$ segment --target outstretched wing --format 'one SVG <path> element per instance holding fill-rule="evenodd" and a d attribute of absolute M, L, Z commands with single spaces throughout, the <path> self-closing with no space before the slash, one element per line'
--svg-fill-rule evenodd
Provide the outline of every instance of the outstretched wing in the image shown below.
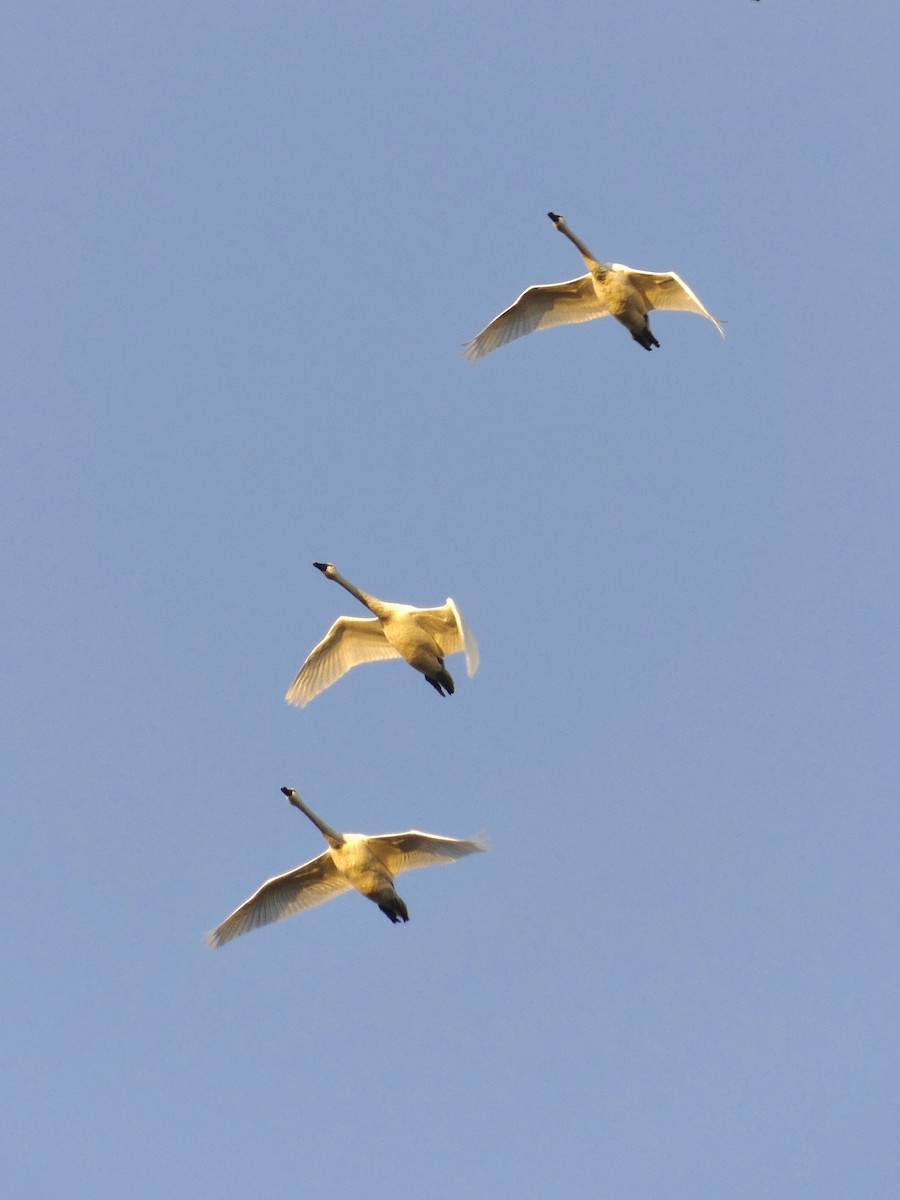
<path fill-rule="evenodd" d="M 415 868 L 448 863 L 473 853 L 486 851 L 491 847 L 487 835 L 481 834 L 466 840 L 439 836 L 413 830 L 405 832 L 366 838 L 368 846 L 393 875 Z"/>
<path fill-rule="evenodd" d="M 399 653 L 385 638 L 381 622 L 378 618 L 339 617 L 325 637 L 312 651 L 297 674 L 285 697 L 288 703 L 302 707 L 335 682 L 350 669 L 362 663 L 400 657 Z"/>
<path fill-rule="evenodd" d="M 477 335 L 464 345 L 463 352 L 467 359 L 474 361 L 515 339 L 538 330 L 562 324 L 583 322 L 607 315 L 607 310 L 598 299 L 594 290 L 592 276 L 588 274 L 572 280 L 554 284 L 533 286 L 524 291 L 510 307 L 499 314 Z"/>
<path fill-rule="evenodd" d="M 285 918 L 297 912 L 317 905 L 351 888 L 350 884 L 334 865 L 330 853 L 326 851 L 315 859 L 281 875 L 269 879 L 214 930 L 206 936 L 211 948 L 217 948 L 236 937 L 259 927 Z"/>
<path fill-rule="evenodd" d="M 444 656 L 461 651 L 465 652 L 468 677 L 472 677 L 477 670 L 480 660 L 480 654 L 474 637 L 460 610 L 449 596 L 444 605 L 437 608 L 416 610 L 416 617 L 418 621 L 434 639 Z"/>
<path fill-rule="evenodd" d="M 713 322 L 724 339 L 725 333 L 719 320 L 712 316 L 696 295 L 675 272 L 661 273 L 643 272 L 616 264 L 616 268 L 626 272 L 630 280 L 642 294 L 652 309 L 690 311 L 704 316 Z"/>

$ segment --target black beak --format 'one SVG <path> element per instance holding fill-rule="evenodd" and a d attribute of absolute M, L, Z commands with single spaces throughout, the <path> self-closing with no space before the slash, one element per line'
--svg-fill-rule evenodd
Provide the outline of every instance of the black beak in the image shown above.
<path fill-rule="evenodd" d="M 325 572 L 327 568 L 328 564 L 318 562 L 314 562 L 312 565 L 317 569 L 323 572 Z"/>

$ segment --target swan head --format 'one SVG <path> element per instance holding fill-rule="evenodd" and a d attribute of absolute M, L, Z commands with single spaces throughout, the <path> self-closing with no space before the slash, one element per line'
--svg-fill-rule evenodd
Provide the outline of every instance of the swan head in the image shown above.
<path fill-rule="evenodd" d="M 295 789 L 285 786 L 280 789 L 293 807 L 301 807 L 298 803 L 299 798 L 295 790 Z"/>
<path fill-rule="evenodd" d="M 306 811 L 298 794 L 295 789 L 284 786 L 280 789 L 291 805 L 297 808 L 302 812 Z"/>
<path fill-rule="evenodd" d="M 560 215 L 552 212 L 548 212 L 547 215 L 552 220 L 554 224 L 558 226 L 562 222 L 564 225 L 565 219 Z"/>
<path fill-rule="evenodd" d="M 312 565 L 323 573 L 327 577 L 334 578 L 336 571 L 335 566 L 331 563 L 326 563 L 314 562 Z"/>

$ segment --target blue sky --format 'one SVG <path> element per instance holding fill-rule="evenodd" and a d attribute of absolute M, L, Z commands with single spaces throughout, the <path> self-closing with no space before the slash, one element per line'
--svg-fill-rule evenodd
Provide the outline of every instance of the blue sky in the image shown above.
<path fill-rule="evenodd" d="M 5 793 L 3 861 L 5 1172 L 17 1196 L 239 1198 L 279 1192 L 404 1198 L 606 1196 L 622 1200 L 879 1200 L 897 1190 L 896 717 L 896 13 L 893 5 L 751 3 L 494 5 L 42 4 L 10 6 L 2 40 L 4 423 L 0 485 L 4 565 Z M 210 952 L 201 937 L 265 878 L 318 854 L 322 840 L 278 792 L 288 783 L 336 827 L 374 833 L 416 827 L 458 837 L 489 830 L 492 854 L 399 879 L 412 921 L 397 929 L 354 894 Z M 376 596 L 428 606 L 455 597 L 480 640 L 482 668 L 443 701 L 401 662 L 358 669 L 299 713 L 281 699 L 303 657 L 353 601 L 310 567 L 327 559 Z M 459 347 L 528 285 L 577 276 L 582 260 L 544 216 L 560 211 L 602 259 L 681 274 L 729 331 L 684 313 L 654 316 L 661 349 L 647 355 L 611 320 L 538 333 L 469 365 Z"/>

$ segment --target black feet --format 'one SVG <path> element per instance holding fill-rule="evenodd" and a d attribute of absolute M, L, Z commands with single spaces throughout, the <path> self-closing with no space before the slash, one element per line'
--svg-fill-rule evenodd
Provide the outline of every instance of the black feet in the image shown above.
<path fill-rule="evenodd" d="M 646 350 L 650 351 L 654 346 L 659 348 L 660 344 L 650 330 L 647 324 L 640 334 L 632 333 L 633 339 Z"/>
<path fill-rule="evenodd" d="M 386 897 L 381 900 L 377 901 L 379 909 L 390 919 L 392 923 L 409 922 L 409 915 L 405 904 L 401 898 L 395 894 L 390 897 Z"/>
<path fill-rule="evenodd" d="M 435 675 L 426 675 L 425 677 L 428 683 L 437 690 L 440 695 L 453 695 L 455 688 L 452 678 L 446 668 L 442 667 L 440 672 Z"/>

